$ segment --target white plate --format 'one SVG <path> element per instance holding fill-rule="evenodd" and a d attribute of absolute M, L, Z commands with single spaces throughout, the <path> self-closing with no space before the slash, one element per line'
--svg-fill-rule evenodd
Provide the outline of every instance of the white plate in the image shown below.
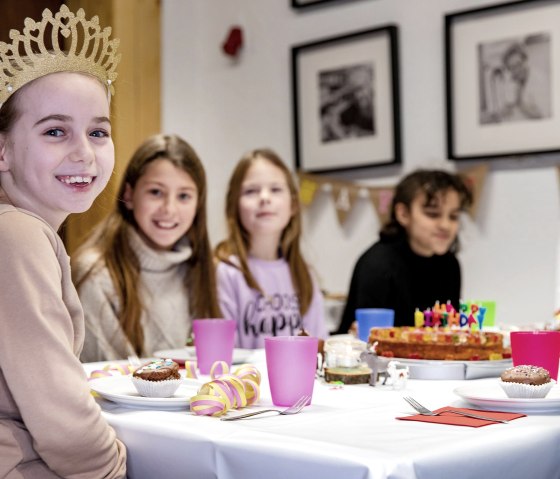
<path fill-rule="evenodd" d="M 196 394 L 202 383 L 199 381 L 191 379 L 183 379 L 182 383 L 172 397 L 166 398 L 152 398 L 140 396 L 131 381 L 131 376 L 126 376 L 120 375 L 100 378 L 89 381 L 90 388 L 104 398 L 113 402 L 130 407 L 140 408 L 161 409 L 169 410 L 188 409 L 190 402 L 190 398 Z"/>
<path fill-rule="evenodd" d="M 175 349 L 155 351 L 154 356 L 165 359 L 171 359 L 183 366 L 186 360 L 196 360 L 196 353 L 194 345 L 193 347 L 188 347 Z M 250 349 L 239 349 L 235 348 L 233 352 L 232 364 L 241 364 L 245 363 L 254 351 Z"/>
<path fill-rule="evenodd" d="M 499 377 L 504 370 L 512 366 L 512 359 L 488 361 L 462 361 L 440 360 L 407 359 L 403 358 L 393 358 L 397 361 L 408 366 L 411 379 L 453 380 L 476 379 L 494 377 Z"/>
<path fill-rule="evenodd" d="M 545 398 L 535 399 L 509 398 L 507 396 L 497 381 L 489 381 L 485 383 L 462 386 L 454 390 L 454 393 L 461 397 L 465 401 L 481 408 L 491 410 L 509 411 L 523 413 L 560 413 L 560 385 L 554 385 Z"/>

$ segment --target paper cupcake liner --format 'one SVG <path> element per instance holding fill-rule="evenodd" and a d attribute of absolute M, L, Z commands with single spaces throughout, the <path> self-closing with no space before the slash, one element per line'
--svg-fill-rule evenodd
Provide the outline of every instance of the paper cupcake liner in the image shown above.
<path fill-rule="evenodd" d="M 181 379 L 173 379 L 158 381 L 150 381 L 139 378 L 131 377 L 132 381 L 139 394 L 144 397 L 163 398 L 171 397 L 176 392 L 182 381 Z"/>
<path fill-rule="evenodd" d="M 556 382 L 553 380 L 545 384 L 539 385 L 532 385 L 517 383 L 500 381 L 500 385 L 509 398 L 544 398 Z"/>

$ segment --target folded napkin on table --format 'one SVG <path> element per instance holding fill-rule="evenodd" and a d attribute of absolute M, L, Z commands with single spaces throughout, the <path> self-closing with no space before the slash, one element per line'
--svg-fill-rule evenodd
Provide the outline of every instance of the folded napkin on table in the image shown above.
<path fill-rule="evenodd" d="M 526 416 L 525 414 L 521 414 L 505 412 L 491 411 L 462 408 L 456 408 L 447 406 L 433 411 L 437 413 L 443 412 L 443 414 L 437 416 L 419 415 L 421 414 L 404 417 L 398 417 L 395 419 L 428 422 L 453 425 L 475 427 L 480 427 L 495 424 L 500 424 L 502 423 L 472 418 L 450 412 L 456 410 L 485 416 L 502 420 L 511 420 Z"/>

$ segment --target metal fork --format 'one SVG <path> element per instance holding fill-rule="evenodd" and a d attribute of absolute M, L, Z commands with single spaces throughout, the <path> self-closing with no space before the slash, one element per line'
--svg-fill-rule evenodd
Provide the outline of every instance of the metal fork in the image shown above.
<path fill-rule="evenodd" d="M 403 399 L 411 405 L 419 414 L 423 415 L 436 416 L 440 415 L 445 412 L 448 412 L 469 417 L 496 422 L 507 424 L 508 421 L 480 415 L 464 412 L 459 410 L 451 409 L 439 412 L 439 413 L 430 410 L 419 403 L 411 397 L 403 396 Z"/>
<path fill-rule="evenodd" d="M 267 409 L 244 414 L 236 416 L 228 417 L 221 418 L 222 421 L 233 421 L 243 419 L 270 412 L 274 412 L 280 415 L 290 415 L 299 413 L 307 404 L 311 398 L 310 396 L 303 396 L 290 407 L 286 409 L 282 410 L 274 409 Z"/>

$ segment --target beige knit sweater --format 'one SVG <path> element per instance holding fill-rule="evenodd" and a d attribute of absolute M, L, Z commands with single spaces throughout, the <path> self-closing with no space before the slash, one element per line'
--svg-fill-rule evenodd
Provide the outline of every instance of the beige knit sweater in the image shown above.
<path fill-rule="evenodd" d="M 184 284 L 184 278 L 188 260 L 193 252 L 187 242 L 182 242 L 172 251 L 156 251 L 148 246 L 131 226 L 128 230 L 129 241 L 140 262 L 141 272 L 138 287 L 144 307 L 141 322 L 145 340 L 143 356 L 152 356 L 154 351 L 179 348 L 185 346 L 191 327 L 188 296 Z M 106 267 L 102 267 L 89 276 L 79 289 L 80 298 L 84 309 L 86 329 L 84 348 L 80 357 L 83 362 L 124 359 L 134 353 L 134 349 L 126 337 L 119 323 L 118 314 L 120 307 L 113 283 Z M 86 251 L 73 263 L 74 273 L 79 278 L 86 272 L 100 255 L 94 248 Z"/>
<path fill-rule="evenodd" d="M 90 393 L 85 372 L 78 358 L 83 343 L 84 326 L 82 309 L 70 276 L 69 259 L 59 236 L 48 224 L 35 215 L 6 204 L 6 198 L 0 197 L 0 242 L 2 249 L 0 256 L 0 478 L 47 478 L 62 477 L 86 479 L 126 477 L 126 450 L 102 417 L 98 406 Z"/>

